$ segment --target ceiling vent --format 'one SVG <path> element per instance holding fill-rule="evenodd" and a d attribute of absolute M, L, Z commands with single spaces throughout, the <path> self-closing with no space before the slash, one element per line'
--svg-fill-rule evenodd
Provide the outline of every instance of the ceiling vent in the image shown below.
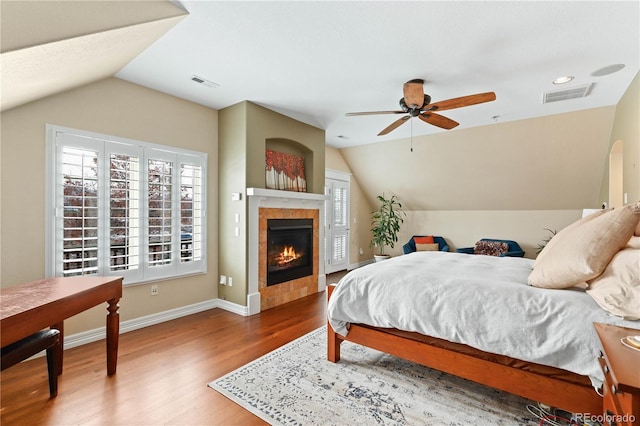
<path fill-rule="evenodd" d="M 205 79 L 195 75 L 193 75 L 191 79 L 193 81 L 197 83 L 202 84 L 208 87 L 212 88 L 216 88 L 220 87 L 220 85 L 214 82 Z"/>
<path fill-rule="evenodd" d="M 588 96 L 594 84 L 593 82 L 589 84 L 580 86 L 576 86 L 569 89 L 556 90 L 543 93 L 543 103 L 547 103 L 561 101 L 570 99 L 581 98 Z"/>

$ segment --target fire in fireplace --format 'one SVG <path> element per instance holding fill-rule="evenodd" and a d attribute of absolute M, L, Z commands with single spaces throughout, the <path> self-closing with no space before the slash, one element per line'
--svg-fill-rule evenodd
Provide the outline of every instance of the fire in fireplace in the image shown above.
<path fill-rule="evenodd" d="M 313 219 L 267 219 L 267 286 L 273 285 L 307 276 L 313 274 Z"/>

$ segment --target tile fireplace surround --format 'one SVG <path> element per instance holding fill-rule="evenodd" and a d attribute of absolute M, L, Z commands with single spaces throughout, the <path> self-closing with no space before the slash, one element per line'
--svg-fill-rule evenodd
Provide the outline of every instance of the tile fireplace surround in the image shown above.
<path fill-rule="evenodd" d="M 247 188 L 248 212 L 248 291 L 247 302 L 249 315 L 256 314 L 263 310 L 306 296 L 315 292 L 325 291 L 326 286 L 326 277 L 324 271 L 324 254 L 322 248 L 324 240 L 324 205 L 326 196 L 317 194 L 255 188 Z M 314 238 L 313 259 L 313 275 L 266 287 L 266 220 L 274 218 L 314 218 L 313 233 Z"/>

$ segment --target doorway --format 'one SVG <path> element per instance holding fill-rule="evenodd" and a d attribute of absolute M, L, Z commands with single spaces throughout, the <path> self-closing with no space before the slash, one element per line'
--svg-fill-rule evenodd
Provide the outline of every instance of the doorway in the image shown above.
<path fill-rule="evenodd" d="M 349 264 L 349 196 L 350 174 L 332 170 L 326 170 L 325 175 L 325 194 L 327 197 L 325 204 L 325 273 L 329 274 L 337 271 L 346 270 Z"/>

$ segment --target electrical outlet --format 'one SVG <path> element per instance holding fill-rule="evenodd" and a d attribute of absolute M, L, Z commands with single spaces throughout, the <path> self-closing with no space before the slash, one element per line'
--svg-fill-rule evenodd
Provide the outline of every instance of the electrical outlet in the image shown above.
<path fill-rule="evenodd" d="M 151 286 L 151 295 L 153 296 L 157 296 L 159 292 L 158 286 L 159 285 L 155 284 Z"/>
<path fill-rule="evenodd" d="M 226 282 L 228 282 L 228 286 L 232 286 L 232 277 L 228 277 L 228 281 Z"/>

